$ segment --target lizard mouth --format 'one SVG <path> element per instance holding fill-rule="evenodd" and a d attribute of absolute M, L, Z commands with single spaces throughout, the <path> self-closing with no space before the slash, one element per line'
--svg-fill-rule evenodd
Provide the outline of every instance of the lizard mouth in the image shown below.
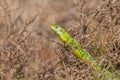
<path fill-rule="evenodd" d="M 54 30 L 55 26 L 55 24 L 52 24 L 50 27 L 50 29 Z"/>

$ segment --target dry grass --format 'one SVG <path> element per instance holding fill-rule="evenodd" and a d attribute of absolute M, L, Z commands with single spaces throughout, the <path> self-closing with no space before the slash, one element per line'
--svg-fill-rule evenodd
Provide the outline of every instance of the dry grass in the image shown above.
<path fill-rule="evenodd" d="M 71 35 L 76 40 L 80 43 L 82 47 L 88 51 L 104 68 L 117 73 L 120 73 L 120 5 L 120 0 L 90 0 L 92 1 L 86 0 L 62 0 L 64 1 L 58 0 L 0 0 L 0 80 L 102 80 L 103 74 L 102 76 L 102 72 L 96 72 L 85 62 L 76 58 L 71 52 L 60 45 L 61 43 L 57 36 L 49 29 L 49 25 L 55 23 L 62 25 Z"/>

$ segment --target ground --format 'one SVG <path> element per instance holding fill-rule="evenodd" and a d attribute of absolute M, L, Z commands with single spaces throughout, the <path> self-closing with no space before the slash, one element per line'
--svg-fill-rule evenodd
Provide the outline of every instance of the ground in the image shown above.
<path fill-rule="evenodd" d="M 102 72 L 104 71 L 98 72 L 94 71 L 91 66 L 88 65 L 87 62 L 81 60 L 76 57 L 71 50 L 65 48 L 63 43 L 59 39 L 55 33 L 49 28 L 51 24 L 55 23 L 60 25 L 64 27 L 73 38 L 80 43 L 81 47 L 83 48 L 93 56 L 104 69 L 104 70 L 108 69 L 112 72 L 120 73 L 120 0 L 0 0 L 0 80 L 102 80 Z"/>

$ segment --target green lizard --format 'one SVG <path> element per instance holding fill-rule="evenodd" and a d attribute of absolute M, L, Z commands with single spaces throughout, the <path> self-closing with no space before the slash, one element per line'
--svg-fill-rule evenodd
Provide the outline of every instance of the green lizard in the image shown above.
<path fill-rule="evenodd" d="M 80 59 L 84 60 L 85 61 L 89 61 L 91 65 L 92 65 L 95 70 L 102 70 L 102 68 L 93 58 L 90 54 L 80 47 L 79 43 L 72 38 L 67 32 L 67 31 L 60 26 L 56 24 L 51 25 L 50 27 L 59 37 L 66 45 L 67 46 L 73 47 L 72 48 L 72 49 L 76 56 Z M 120 78 L 119 76 L 115 74 L 110 72 L 107 70 L 105 72 L 105 79 L 103 80 L 109 80 L 109 75 L 111 75 L 111 73 L 114 79 L 115 80 L 119 80 Z"/>
<path fill-rule="evenodd" d="M 79 43 L 72 38 L 67 32 L 67 31 L 60 26 L 55 24 L 51 25 L 50 27 L 59 37 L 66 45 L 67 46 L 73 47 L 72 48 L 72 49 L 76 56 L 80 59 L 87 61 L 89 61 L 91 65 L 92 65 L 95 70 L 100 70 L 101 68 L 96 62 L 90 54 L 80 47 Z"/>

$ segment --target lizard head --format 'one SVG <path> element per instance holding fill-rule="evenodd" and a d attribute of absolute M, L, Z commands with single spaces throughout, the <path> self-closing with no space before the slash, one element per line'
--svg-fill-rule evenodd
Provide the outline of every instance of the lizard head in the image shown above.
<path fill-rule="evenodd" d="M 51 25 L 50 27 L 52 30 L 53 31 L 57 34 L 62 41 L 67 44 L 72 42 L 73 40 L 72 36 L 71 38 L 70 35 L 66 32 L 68 31 L 64 31 L 66 30 L 62 27 L 56 24 Z"/>
<path fill-rule="evenodd" d="M 53 31 L 56 33 L 63 42 L 67 42 L 67 39 L 69 35 L 62 27 L 56 24 L 52 24 L 50 27 L 52 30 Z"/>
<path fill-rule="evenodd" d="M 63 35 L 65 31 L 62 27 L 56 24 L 53 24 L 49 27 L 59 36 L 63 36 Z"/>

